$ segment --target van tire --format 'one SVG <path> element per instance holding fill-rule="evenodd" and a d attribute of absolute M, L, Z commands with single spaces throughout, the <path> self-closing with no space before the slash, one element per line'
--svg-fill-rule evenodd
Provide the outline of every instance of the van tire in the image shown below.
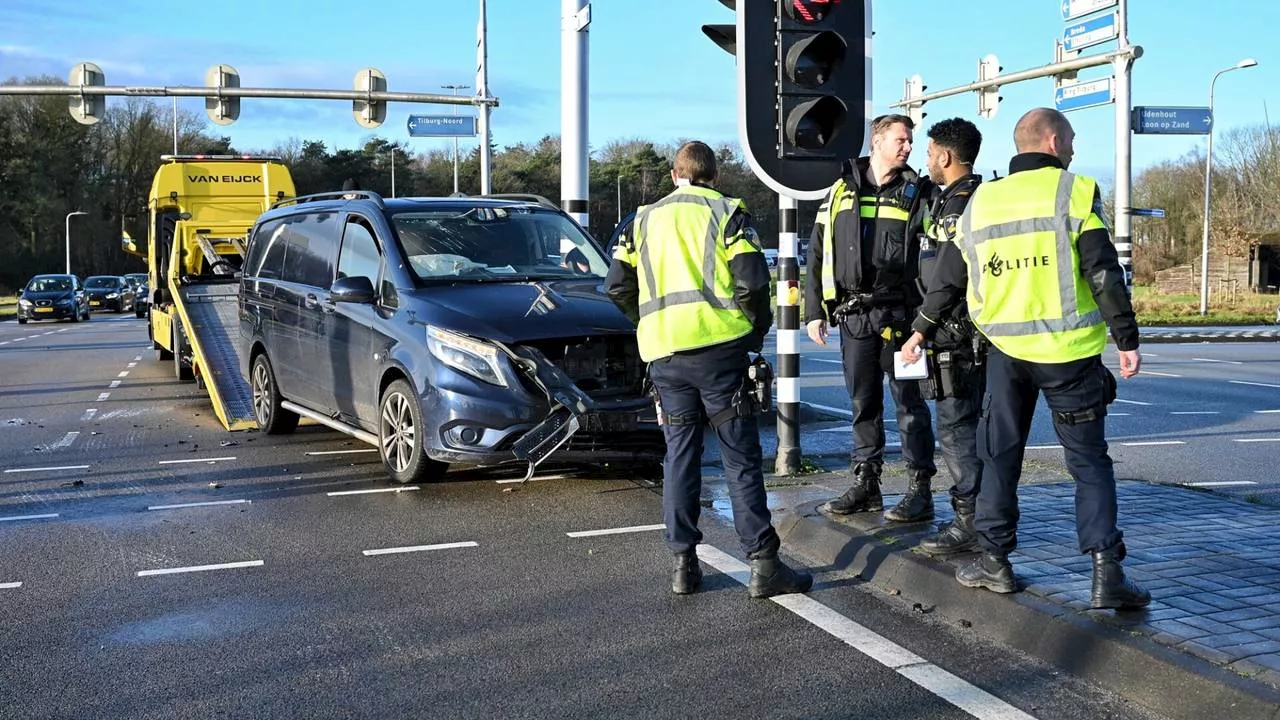
<path fill-rule="evenodd" d="M 255 357 L 251 371 L 252 406 L 255 418 L 262 432 L 268 434 L 291 434 L 298 426 L 299 418 L 297 414 L 281 407 L 283 399 L 278 390 L 272 366 L 266 354 L 262 353 Z"/>
<path fill-rule="evenodd" d="M 425 451 L 427 429 L 424 425 L 417 394 L 405 379 L 396 379 L 385 389 L 379 402 L 378 425 L 379 451 L 385 466 L 392 479 L 399 483 L 434 482 L 442 479 L 449 464 L 431 459 Z"/>

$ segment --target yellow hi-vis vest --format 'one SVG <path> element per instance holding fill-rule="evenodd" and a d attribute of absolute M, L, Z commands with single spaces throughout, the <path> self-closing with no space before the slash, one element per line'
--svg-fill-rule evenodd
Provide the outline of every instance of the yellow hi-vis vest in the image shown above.
<path fill-rule="evenodd" d="M 731 215 L 746 207 L 741 200 L 728 198 L 713 189 L 685 185 L 652 205 L 638 208 L 630 243 L 619 242 L 615 250 L 615 258 L 636 268 L 639 290 L 639 317 L 637 337 L 641 358 L 647 363 L 678 352 L 717 345 L 748 335 L 754 327 L 733 298 L 733 281 L 728 262 L 741 253 L 762 251 L 751 239 L 726 242 L 725 231 Z"/>
<path fill-rule="evenodd" d="M 957 240 L 968 267 L 968 300 L 970 316 L 979 330 L 1004 354 L 1029 362 L 1060 363 L 1102 354 L 1106 340 L 1106 328 L 1087 282 L 1081 274 L 1077 240 L 1084 231 L 1107 227 L 1092 205 L 1097 189 L 1095 180 L 1049 167 L 1015 173 L 995 182 L 982 184 L 974 193 L 960 220 Z"/>
<path fill-rule="evenodd" d="M 842 178 L 836 181 L 817 213 L 816 221 L 823 229 L 822 263 L 821 277 L 823 300 L 833 301 L 837 299 L 837 291 L 835 279 L 835 254 L 833 237 L 837 214 L 857 208 L 863 223 L 884 220 L 899 221 L 906 225 L 910 218 L 908 211 L 902 208 L 896 196 L 858 195 L 856 189 Z M 859 247 L 855 252 L 862 252 Z"/>

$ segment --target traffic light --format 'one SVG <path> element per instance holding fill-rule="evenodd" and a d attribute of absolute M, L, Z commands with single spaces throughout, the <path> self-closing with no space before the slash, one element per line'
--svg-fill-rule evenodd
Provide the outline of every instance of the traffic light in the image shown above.
<path fill-rule="evenodd" d="M 979 115 L 985 119 L 990 119 L 995 115 L 1001 98 L 999 94 L 999 85 L 994 85 L 978 91 L 979 97 Z M 999 64 L 997 56 L 993 54 L 988 54 L 979 61 L 978 81 L 981 82 L 995 79 L 1003 69 Z"/>
<path fill-rule="evenodd" d="M 387 112 L 387 105 L 385 101 L 353 100 L 353 114 L 356 121 L 360 126 L 367 128 L 375 128 L 381 125 L 385 120 Z M 365 68 L 357 73 L 354 80 L 354 90 L 359 91 L 383 92 L 387 91 L 387 83 L 386 76 L 380 71 L 374 68 Z"/>
<path fill-rule="evenodd" d="M 230 125 L 238 119 L 240 111 L 240 97 L 223 97 L 205 97 L 206 112 L 212 121 L 220 125 Z M 206 86 L 217 88 L 240 88 L 240 77 L 237 70 L 231 66 L 223 64 L 219 64 L 210 69 L 206 75 Z"/>
<path fill-rule="evenodd" d="M 100 121 L 105 113 L 105 95 L 72 95 L 69 101 L 69 111 L 73 118 L 81 124 L 91 125 Z M 69 74 L 68 85 L 73 87 L 96 86 L 105 86 L 105 75 L 98 65 L 88 62 L 83 62 L 75 65 Z"/>
<path fill-rule="evenodd" d="M 922 75 L 916 74 L 906 79 L 904 97 L 907 102 L 907 113 L 916 127 L 920 126 L 926 114 L 923 110 L 924 102 L 914 100 L 922 95 L 927 88 L 923 83 Z"/>
<path fill-rule="evenodd" d="M 737 49 L 739 85 L 739 136 L 749 163 L 764 183 L 777 192 L 798 199 L 820 199 L 839 174 L 841 162 L 859 155 L 863 145 L 870 90 L 870 61 L 866 54 L 866 39 L 870 34 L 868 0 L 748 0 L 737 7 Z"/>
<path fill-rule="evenodd" d="M 737 53 L 737 24 L 710 24 L 702 26 L 702 32 L 720 47 L 736 57 Z M 720 2 L 731 10 L 736 11 L 736 0 L 720 0 Z"/>

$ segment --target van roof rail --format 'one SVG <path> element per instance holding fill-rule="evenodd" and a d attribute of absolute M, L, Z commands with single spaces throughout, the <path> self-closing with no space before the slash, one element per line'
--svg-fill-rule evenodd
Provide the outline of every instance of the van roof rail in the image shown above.
<path fill-rule="evenodd" d="M 493 199 L 532 202 L 549 208 L 560 209 L 558 205 L 549 199 L 541 195 L 525 193 L 501 193 L 497 194 L 484 194 L 471 197 L 477 197 Z"/>
<path fill-rule="evenodd" d="M 322 200 L 339 200 L 366 199 L 374 201 L 381 208 L 385 207 L 384 201 L 381 195 L 373 191 L 365 190 L 341 190 L 307 195 L 291 198 L 282 199 L 272 204 L 271 209 L 282 207 L 289 205 Z"/>
<path fill-rule="evenodd" d="M 269 162 L 282 162 L 281 158 L 273 156 L 241 155 L 214 155 L 192 154 L 167 154 L 159 156 L 162 162 L 203 161 L 238 161 L 249 160 Z"/>

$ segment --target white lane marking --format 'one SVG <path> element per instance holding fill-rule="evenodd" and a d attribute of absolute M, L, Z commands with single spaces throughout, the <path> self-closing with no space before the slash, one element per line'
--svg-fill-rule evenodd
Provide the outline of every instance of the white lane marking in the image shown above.
<path fill-rule="evenodd" d="M 845 617 L 829 607 L 805 595 L 790 594 L 769 598 L 772 602 L 787 609 L 846 644 L 948 702 L 978 718 L 985 720 L 1034 720 L 1034 718 L 962 679 L 946 671 L 873 631 Z M 718 571 L 746 585 L 751 572 L 746 564 L 711 545 L 703 544 L 698 549 L 699 558 Z"/>
<path fill-rule="evenodd" d="M 9 344 L 9 341 L 0 341 L 0 346 L 6 345 Z"/>
<path fill-rule="evenodd" d="M 28 338 L 24 337 L 18 337 L 11 341 L 14 342 L 20 342 Z"/>
<path fill-rule="evenodd" d="M 56 518 L 60 516 L 57 512 L 50 514 L 45 514 L 18 516 L 0 517 L 0 522 L 29 520 L 46 519 Z"/>
<path fill-rule="evenodd" d="M 375 448 L 370 449 L 341 450 L 331 451 L 309 451 L 305 453 L 305 455 L 314 456 L 352 454 L 375 453 L 379 452 L 379 450 Z"/>
<path fill-rule="evenodd" d="M 1192 360 L 1197 361 L 1215 363 L 1235 364 L 1239 365 L 1244 363 L 1241 361 L 1225 360 L 1193 357 Z"/>
<path fill-rule="evenodd" d="M 362 494 L 385 493 L 395 493 L 419 490 L 419 486 L 407 486 L 403 487 L 383 488 L 358 490 L 340 491 L 329 492 L 325 494 L 331 497 L 335 496 L 358 495 Z"/>
<path fill-rule="evenodd" d="M 88 408 L 85 412 L 81 419 L 82 422 L 87 422 L 92 420 L 94 416 L 97 412 L 97 408 Z"/>
<path fill-rule="evenodd" d="M 820 362 L 836 364 L 843 364 L 843 360 L 833 360 L 821 358 L 806 358 L 813 361 Z"/>
<path fill-rule="evenodd" d="M 430 545 L 398 547 L 367 550 L 362 551 L 363 555 L 368 556 L 438 550 L 471 547 L 478 547 L 478 543 L 471 541 L 465 541 L 463 542 L 446 543 Z"/>
<path fill-rule="evenodd" d="M 114 380 L 109 384 L 109 388 L 113 388 L 111 389 L 117 388 L 121 385 L 121 381 L 119 380 Z"/>
<path fill-rule="evenodd" d="M 1059 444 L 1053 444 L 1049 445 L 1028 445 L 1025 449 L 1029 450 L 1052 449 L 1060 449 L 1063 447 Z"/>
<path fill-rule="evenodd" d="M 128 376 L 129 375 L 129 371 L 125 370 L 127 371 L 122 371 L 116 376 L 119 378 L 123 378 Z"/>
<path fill-rule="evenodd" d="M 68 470 L 87 469 L 91 465 L 75 465 L 71 466 L 38 467 L 26 468 L 17 468 L 7 469 L 3 472 L 7 474 L 12 473 L 39 472 Z"/>
<path fill-rule="evenodd" d="M 1131 415 L 1130 413 L 1118 412 L 1119 413 L 1113 412 L 1112 413 L 1108 413 L 1108 416 L 1112 416 L 1113 417 L 1118 416 L 1122 416 L 1126 417 Z"/>
<path fill-rule="evenodd" d="M 1245 443 L 1270 442 L 1280 442 L 1280 438 L 1248 438 L 1246 439 L 1233 439 L 1234 442 Z"/>
<path fill-rule="evenodd" d="M 1280 414 L 1280 409 L 1272 409 L 1268 410 L 1259 410 L 1253 411 L 1257 414 Z"/>
<path fill-rule="evenodd" d="M 1144 446 L 1176 445 L 1181 445 L 1186 443 L 1183 441 L 1171 440 L 1169 441 L 1152 441 L 1134 442 L 1120 443 L 1121 445 L 1129 447 Z"/>
<path fill-rule="evenodd" d="M 1198 482 L 1182 483 L 1188 486 L 1199 487 L 1221 487 L 1240 486 L 1257 485 L 1258 483 L 1254 481 L 1206 481 L 1202 482 Z"/>
<path fill-rule="evenodd" d="M 1142 406 L 1149 406 L 1153 403 L 1146 402 L 1129 400 L 1117 398 L 1114 402 L 1121 403 L 1130 404 Z"/>
<path fill-rule="evenodd" d="M 834 413 L 840 415 L 850 418 L 853 418 L 853 414 L 851 411 L 839 408 L 808 402 L 804 402 L 804 404 L 816 409 Z"/>
<path fill-rule="evenodd" d="M 1157 354 L 1142 352 L 1143 357 L 1160 357 Z"/>
<path fill-rule="evenodd" d="M 48 447 L 49 450 L 66 448 L 70 446 L 79 435 L 79 431 L 69 431 L 62 438 Z"/>
<path fill-rule="evenodd" d="M 204 571 L 256 567 L 265 565 L 263 560 L 253 560 L 218 564 L 138 571 L 136 576 L 141 577 Z"/>
<path fill-rule="evenodd" d="M 134 361 L 135 364 L 143 359 L 142 358 L 141 356 L 140 356 L 135 356 Z"/>
<path fill-rule="evenodd" d="M 178 460 L 168 460 L 158 461 L 158 464 L 164 465 L 169 464 L 211 463 L 222 461 L 236 460 L 236 456 L 226 456 L 228 457 L 204 458 L 198 458 Z"/>
<path fill-rule="evenodd" d="M 101 402 L 107 400 L 111 394 L 107 392 L 102 392 L 97 398 L 97 402 Z"/>
<path fill-rule="evenodd" d="M 525 482 L 522 478 L 510 478 L 508 479 L 500 479 L 495 481 L 496 484 L 512 484 Z M 527 482 L 534 482 L 551 479 L 557 479 L 569 476 L 544 476 L 540 477 L 536 477 L 530 478 Z"/>
<path fill-rule="evenodd" d="M 237 499 L 233 500 L 197 502 L 191 503 L 162 505 L 148 506 L 148 511 L 171 509 L 196 507 L 239 504 L 247 504 L 252 502 L 247 499 Z"/>
<path fill-rule="evenodd" d="M 635 526 L 597 530 L 568 532 L 566 535 L 571 538 L 577 538 L 609 535 L 630 533 L 652 531 L 665 529 L 665 524 Z"/>
<path fill-rule="evenodd" d="M 1280 388 L 1280 384 L 1273 384 L 1253 382 L 1230 380 L 1229 383 L 1270 388 Z"/>
<path fill-rule="evenodd" d="M 13 589 L 20 588 L 23 583 L 19 581 L 20 582 L 10 582 L 0 583 L 0 589 Z"/>
<path fill-rule="evenodd" d="M 1170 415 L 1215 415 L 1220 414 L 1220 411 L 1171 411 Z"/>
<path fill-rule="evenodd" d="M 1179 378 L 1183 377 L 1182 375 L 1169 373 L 1164 373 L 1153 371 L 1148 370 L 1139 372 L 1141 375 L 1145 375 L 1161 377 Z"/>

